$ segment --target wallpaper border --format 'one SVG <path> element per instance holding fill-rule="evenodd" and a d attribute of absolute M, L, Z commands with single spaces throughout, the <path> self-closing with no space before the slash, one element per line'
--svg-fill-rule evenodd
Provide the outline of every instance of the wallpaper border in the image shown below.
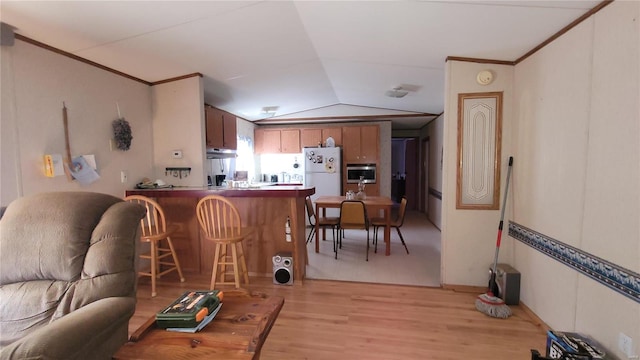
<path fill-rule="evenodd" d="M 557 240 L 523 226 L 512 221 L 509 221 L 509 236 L 510 236 L 572 268 L 600 283 L 637 302 L 640 303 L 640 274 L 568 245 Z"/>

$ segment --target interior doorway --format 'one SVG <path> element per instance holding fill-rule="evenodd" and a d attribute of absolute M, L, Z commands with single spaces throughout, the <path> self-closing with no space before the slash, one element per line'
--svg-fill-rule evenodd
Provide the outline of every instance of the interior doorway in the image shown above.
<path fill-rule="evenodd" d="M 420 201 L 418 201 L 419 187 L 421 175 L 420 172 L 418 146 L 418 138 L 392 138 L 392 183 L 391 194 L 393 201 L 399 203 L 403 196 L 407 196 L 407 210 L 417 210 L 420 206 Z"/>

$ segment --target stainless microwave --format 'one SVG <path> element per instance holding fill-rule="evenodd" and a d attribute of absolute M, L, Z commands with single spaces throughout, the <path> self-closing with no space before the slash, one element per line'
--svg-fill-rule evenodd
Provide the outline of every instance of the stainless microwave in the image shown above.
<path fill-rule="evenodd" d="M 347 183 L 357 183 L 360 181 L 360 177 L 364 177 L 363 178 L 364 183 L 368 184 L 372 184 L 376 183 L 376 164 L 346 164 Z"/>

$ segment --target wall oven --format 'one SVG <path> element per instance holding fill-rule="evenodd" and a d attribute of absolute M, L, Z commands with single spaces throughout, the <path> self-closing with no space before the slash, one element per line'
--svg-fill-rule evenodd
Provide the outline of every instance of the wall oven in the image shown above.
<path fill-rule="evenodd" d="M 347 164 L 346 169 L 347 183 L 358 183 L 362 176 L 365 184 L 375 184 L 377 180 L 376 175 L 376 164 Z"/>

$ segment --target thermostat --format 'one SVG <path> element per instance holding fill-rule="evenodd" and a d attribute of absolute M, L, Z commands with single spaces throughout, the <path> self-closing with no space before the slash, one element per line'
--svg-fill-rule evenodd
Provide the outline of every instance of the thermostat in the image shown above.
<path fill-rule="evenodd" d="M 172 158 L 179 159 L 181 159 L 183 157 L 182 150 L 173 150 L 172 153 Z"/>

